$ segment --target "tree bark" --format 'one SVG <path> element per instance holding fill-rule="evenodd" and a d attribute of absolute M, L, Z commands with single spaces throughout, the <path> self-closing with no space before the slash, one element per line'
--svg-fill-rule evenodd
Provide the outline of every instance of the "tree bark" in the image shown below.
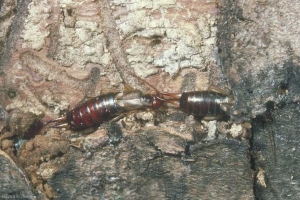
<path fill-rule="evenodd" d="M 297 138 L 297 120 L 299 113 L 299 71 L 298 12 L 300 3 L 257 1 L 127 1 L 51 1 L 41 0 L 13 2 L 4 0 L 0 5 L 0 73 L 0 148 L 1 174 L 6 177 L 0 183 L 2 198 L 10 198 L 14 195 L 42 199 L 236 199 L 297 198 L 299 181 Z M 207 121 L 188 116 L 172 104 L 156 111 L 143 110 L 127 113 L 114 122 L 101 124 L 99 128 L 92 128 L 81 131 L 62 130 L 43 127 L 42 123 L 58 117 L 87 99 L 108 91 L 122 91 L 128 85 L 145 93 L 153 92 L 153 85 L 159 92 L 179 92 L 204 90 L 211 86 L 216 86 L 234 95 L 235 103 L 230 112 L 230 120 Z M 9 171 L 11 166 L 17 173 Z"/>

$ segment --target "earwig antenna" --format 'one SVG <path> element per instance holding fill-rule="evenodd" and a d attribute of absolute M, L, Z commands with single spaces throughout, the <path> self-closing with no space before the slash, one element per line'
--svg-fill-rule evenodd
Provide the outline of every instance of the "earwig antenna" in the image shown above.
<path fill-rule="evenodd" d="M 160 100 L 168 102 L 169 101 L 175 101 L 180 99 L 180 95 L 182 94 L 178 93 L 160 93 L 158 94 L 163 95 L 169 97 L 168 99 L 162 98 L 158 96 L 156 98 Z"/>
<path fill-rule="evenodd" d="M 161 98 L 158 96 L 156 96 L 156 98 L 162 101 L 170 103 L 174 105 L 176 105 L 176 103 L 174 101 L 179 99 L 165 99 Z"/>
<path fill-rule="evenodd" d="M 170 103 L 174 105 L 178 105 L 175 103 L 179 103 L 175 101 L 179 101 L 180 97 L 181 94 L 179 93 L 159 93 L 164 96 L 162 99 L 161 97 L 157 96 L 156 97 L 156 98 L 162 101 Z M 164 98 L 165 96 L 170 97 L 167 99 Z"/>
<path fill-rule="evenodd" d="M 123 69 L 129 74 L 136 78 L 140 81 L 146 84 L 157 92 L 160 92 L 156 89 L 158 88 L 156 88 L 152 85 L 146 81 L 142 79 L 142 78 L 137 76 L 137 75 L 125 68 Z M 148 64 L 144 65 L 147 66 L 147 65 Z"/>
<path fill-rule="evenodd" d="M 160 94 L 168 96 L 179 99 L 181 97 L 182 93 L 160 93 Z"/>

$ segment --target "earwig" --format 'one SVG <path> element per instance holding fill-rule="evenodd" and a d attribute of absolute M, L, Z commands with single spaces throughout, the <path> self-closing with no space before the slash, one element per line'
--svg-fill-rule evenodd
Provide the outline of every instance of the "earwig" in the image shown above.
<path fill-rule="evenodd" d="M 79 105 L 74 108 L 66 113 L 65 116 L 46 122 L 45 124 L 56 123 L 54 126 L 48 126 L 54 128 L 66 128 L 72 130 L 80 130 L 95 126 L 105 122 L 109 121 L 126 111 L 128 111 L 146 108 L 156 109 L 162 106 L 163 102 L 159 93 L 142 95 L 140 91 L 135 90 L 127 93 L 117 92 L 104 94 L 90 99 L 82 104 Z"/>
<path fill-rule="evenodd" d="M 163 99 L 163 95 L 153 86 L 149 83 L 134 74 L 130 71 L 124 68 L 125 71 L 136 78 L 140 81 L 145 83 L 156 92 L 149 94 L 142 94 L 141 91 L 132 89 L 129 85 L 125 84 L 125 89 L 126 87 L 131 88 L 126 92 L 122 93 L 122 92 L 109 93 L 92 98 L 89 100 L 67 112 L 65 116 L 46 122 L 45 124 L 56 123 L 54 126 L 47 126 L 54 128 L 65 128 L 73 130 L 79 130 L 89 128 L 111 120 L 115 118 L 119 115 L 127 111 L 142 109 L 157 109 L 161 107 L 164 103 Z"/>
<path fill-rule="evenodd" d="M 206 91 L 194 91 L 181 93 L 163 93 L 162 95 L 170 98 L 162 98 L 161 100 L 177 105 L 181 110 L 190 115 L 201 117 L 207 120 L 219 119 L 225 116 L 225 115 L 229 115 L 230 108 L 231 108 L 234 102 L 233 96 L 228 94 L 220 88 L 211 87 L 211 89 Z"/>
<path fill-rule="evenodd" d="M 204 119 L 216 119 L 220 118 L 226 114 L 228 115 L 230 108 L 227 106 L 231 104 L 231 99 L 227 96 L 219 93 L 208 91 L 193 91 L 195 92 L 190 92 L 184 93 L 181 95 L 180 102 L 180 108 L 188 114 L 196 116 L 204 117 Z"/>

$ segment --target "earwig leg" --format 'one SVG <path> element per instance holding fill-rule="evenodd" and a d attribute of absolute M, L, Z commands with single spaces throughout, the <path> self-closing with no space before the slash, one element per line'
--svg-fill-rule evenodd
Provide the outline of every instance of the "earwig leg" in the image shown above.
<path fill-rule="evenodd" d="M 65 122 L 66 118 L 64 115 L 63 117 L 57 118 L 56 119 L 45 122 L 45 125 L 50 123 L 57 122 Z"/>
<path fill-rule="evenodd" d="M 119 120 L 124 117 L 124 114 L 119 114 L 121 115 L 114 117 L 116 118 L 111 119 L 110 122 L 115 122 Z"/>

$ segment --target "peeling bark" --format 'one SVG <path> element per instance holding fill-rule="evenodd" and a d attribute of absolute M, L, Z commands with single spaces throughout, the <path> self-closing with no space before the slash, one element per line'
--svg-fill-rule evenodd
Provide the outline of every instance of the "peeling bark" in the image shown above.
<path fill-rule="evenodd" d="M 296 138 L 295 122 L 286 118 L 297 119 L 299 95 L 299 59 L 297 33 L 298 24 L 297 9 L 300 5 L 296 0 L 292 5 L 286 2 L 248 1 L 220 1 L 216 3 L 208 1 L 76 1 L 57 1 L 35 0 L 16 2 L 3 1 L 0 5 L 0 25 L 2 32 L 0 36 L 0 104 L 0 139 L 1 149 L 0 162 L 8 167 L 8 160 L 27 177 L 28 185 L 20 175 L 12 176 L 22 183 L 22 189 L 11 190 L 1 181 L 2 194 L 35 195 L 39 198 L 50 199 L 91 199 L 95 198 L 116 199 L 249 199 L 271 197 L 299 197 L 296 185 L 299 172 L 291 163 L 299 158 L 297 151 L 289 152 L 296 143 L 281 143 L 278 137 Z M 143 110 L 129 113 L 113 122 L 79 132 L 41 128 L 40 123 L 57 117 L 90 97 L 98 95 L 108 90 L 123 90 L 125 83 L 146 93 L 153 91 L 147 82 L 162 92 L 180 92 L 206 89 L 210 85 L 217 86 L 234 95 L 236 103 L 232 109 L 229 121 L 206 121 L 187 116 L 171 104 L 155 112 Z M 286 181 L 283 188 L 275 182 L 286 175 L 287 166 L 291 166 L 291 181 Z M 261 128 L 260 122 L 266 119 L 272 130 L 267 133 Z M 275 147 L 287 150 L 278 152 L 267 138 L 268 134 L 275 136 Z M 277 154 L 277 169 L 272 162 L 272 148 Z M 268 114 L 271 110 L 278 121 L 269 122 Z M 289 161 L 283 158 L 294 153 Z M 290 185 L 291 191 L 282 194 Z M 1 172 L 5 174 L 8 168 L 4 167 Z M 277 134 L 288 130 L 289 134 Z M 141 76 L 146 82 L 136 78 Z M 270 172 L 279 173 L 273 176 Z"/>

